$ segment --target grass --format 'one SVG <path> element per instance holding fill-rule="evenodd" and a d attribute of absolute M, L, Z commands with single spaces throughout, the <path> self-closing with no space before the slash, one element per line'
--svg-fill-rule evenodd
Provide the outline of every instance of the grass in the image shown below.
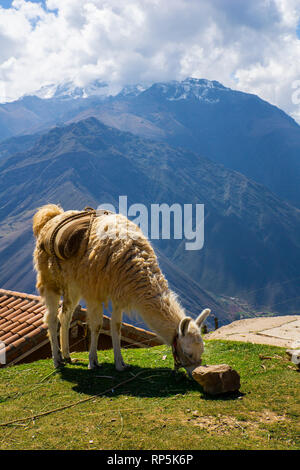
<path fill-rule="evenodd" d="M 171 370 L 173 363 L 170 348 L 163 346 L 147 349 L 124 349 L 124 359 L 133 366 L 129 370 L 119 373 L 114 370 L 112 350 L 98 352 L 104 366 L 96 371 L 88 371 L 87 366 L 87 353 L 74 353 L 77 362 L 58 371 L 53 370 L 52 360 L 43 360 L 0 370 L 0 449 L 114 449 L 118 450 L 141 449 L 155 450 L 236 449 L 300 449 L 299 408 L 300 374 L 292 363 L 288 361 L 284 349 L 268 346 L 236 342 L 208 340 L 203 361 L 208 364 L 227 363 L 239 372 L 241 377 L 240 393 L 214 397 L 205 394 L 199 385 L 182 372 L 175 377 Z M 32 417 L 64 406 L 70 407 L 37 418 Z M 17 419 L 21 420 L 12 424 L 4 424 Z"/>

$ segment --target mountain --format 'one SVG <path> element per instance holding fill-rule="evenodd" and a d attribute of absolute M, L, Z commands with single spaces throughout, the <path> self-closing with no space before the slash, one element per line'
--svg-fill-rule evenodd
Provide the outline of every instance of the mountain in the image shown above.
<path fill-rule="evenodd" d="M 64 82 L 57 85 L 55 84 L 50 84 L 45 86 L 28 96 L 36 96 L 43 99 L 61 99 L 65 101 L 68 100 L 83 98 L 87 98 L 92 96 L 96 96 L 102 98 L 109 96 L 109 88 L 108 84 L 99 80 L 95 80 L 86 86 L 81 87 L 75 84 L 71 81 Z"/>
<path fill-rule="evenodd" d="M 21 99 L 3 104 L 0 104 L 0 140 L 4 140 L 16 135 L 31 134 L 40 132 L 62 123 L 80 113 L 87 108 L 92 108 L 96 105 L 100 104 L 107 99 L 110 93 L 110 86 L 98 80 L 96 80 L 84 87 L 80 87 L 71 82 L 64 82 L 57 85 L 51 84 L 44 86 L 31 95 L 24 95 Z"/>
<path fill-rule="evenodd" d="M 93 116 L 108 126 L 132 133 L 142 137 L 167 143 L 172 146 L 183 147 L 206 157 L 231 169 L 242 173 L 249 178 L 264 185 L 278 196 L 300 208 L 300 126 L 290 117 L 281 110 L 254 95 L 230 89 L 217 82 L 203 79 L 187 78 L 186 80 L 128 86 L 114 96 L 110 96 L 110 88 L 105 84 L 95 81 L 89 86 L 80 88 L 70 83 L 47 87 L 38 91 L 36 96 L 27 96 L 15 102 L 0 105 L 0 140 L 19 134 L 31 134 L 45 130 L 57 125 L 78 121 Z"/>
<path fill-rule="evenodd" d="M 19 152 L 23 152 L 32 148 L 36 141 L 41 137 L 39 133 L 32 135 L 23 135 L 6 139 L 0 142 L 0 159 L 4 158 Z"/>
<path fill-rule="evenodd" d="M 299 241 L 300 211 L 278 198 L 263 186 L 248 179 L 244 175 L 226 168 L 186 149 L 171 147 L 165 143 L 145 139 L 104 125 L 94 118 L 55 128 L 39 137 L 34 136 L 32 148 L 0 158 L 0 256 L 1 262 L 0 285 L 7 288 L 33 291 L 34 279 L 31 260 L 33 247 L 33 238 L 31 232 L 31 217 L 38 206 L 49 202 L 60 203 L 65 210 L 73 208 L 81 209 L 88 205 L 95 207 L 102 203 L 112 203 L 117 210 L 119 195 L 127 195 L 129 205 L 142 202 L 150 210 L 151 204 L 205 204 L 205 240 L 203 249 L 198 251 L 186 251 L 185 240 L 154 240 L 153 244 L 158 251 L 163 269 L 172 286 L 181 293 L 188 311 L 211 305 L 223 324 L 234 318 L 243 307 L 272 312 L 290 313 L 299 310 L 300 248 Z"/>
<path fill-rule="evenodd" d="M 181 82 L 156 83 L 149 88 L 134 96 L 121 94 L 99 106 L 85 110 L 73 118 L 73 120 L 94 116 L 107 125 L 116 127 L 121 130 L 130 131 L 140 136 L 166 142 L 171 145 L 187 148 L 229 168 L 240 172 L 267 187 L 277 195 L 300 208 L 300 126 L 290 117 L 281 110 L 256 96 L 227 88 L 215 81 L 188 78 Z"/>
<path fill-rule="evenodd" d="M 71 96 L 60 96 L 47 99 L 36 96 L 26 96 L 14 102 L 0 104 L 0 140 L 4 140 L 13 136 L 38 133 L 47 130 L 72 118 L 83 111 L 87 105 L 90 109 L 95 106 L 93 100 L 81 98 L 75 98 Z M 98 105 L 101 100 L 95 98 Z"/>

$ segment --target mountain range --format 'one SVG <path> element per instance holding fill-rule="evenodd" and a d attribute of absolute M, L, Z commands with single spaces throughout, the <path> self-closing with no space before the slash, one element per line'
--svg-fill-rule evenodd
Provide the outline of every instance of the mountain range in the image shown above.
<path fill-rule="evenodd" d="M 195 315 L 203 306 L 211 305 L 223 324 L 245 309 L 255 311 L 259 310 L 289 313 L 299 307 L 298 290 L 300 275 L 299 262 L 300 248 L 299 243 L 300 211 L 276 196 L 263 186 L 238 173 L 186 149 L 173 147 L 165 143 L 145 139 L 103 124 L 95 118 L 88 118 L 81 121 L 54 128 L 44 134 L 25 138 L 12 138 L 1 144 L 0 173 L 0 222 L 0 251 L 1 263 L 0 286 L 34 292 L 34 277 L 32 266 L 33 239 L 31 229 L 31 218 L 37 207 L 48 202 L 59 203 L 66 210 L 73 208 L 83 209 L 86 205 L 96 207 L 103 203 L 111 203 L 117 208 L 119 195 L 127 195 L 129 205 L 139 202 L 149 207 L 153 203 L 205 204 L 205 243 L 201 251 L 185 251 L 185 240 L 157 240 L 153 242 L 158 253 L 161 265 L 172 287 L 182 295 L 184 304 L 190 313 Z M 22 141 L 25 148 L 21 152 Z"/>
<path fill-rule="evenodd" d="M 119 93 L 114 96 L 107 95 L 109 87 L 97 80 L 88 87 L 80 88 L 69 83 L 40 90 L 34 96 L 26 96 L 15 102 L 0 105 L 0 140 L 19 134 L 31 134 L 43 131 L 51 127 L 81 120 L 93 116 L 108 126 L 131 132 L 136 135 L 191 150 L 240 173 L 264 185 L 278 196 L 286 200 L 296 207 L 300 207 L 300 192 L 299 188 L 300 174 L 300 126 L 286 113 L 255 95 L 230 89 L 215 81 L 192 78 L 188 78 L 182 82 L 174 81 L 149 85 L 142 84 L 126 87 Z"/>

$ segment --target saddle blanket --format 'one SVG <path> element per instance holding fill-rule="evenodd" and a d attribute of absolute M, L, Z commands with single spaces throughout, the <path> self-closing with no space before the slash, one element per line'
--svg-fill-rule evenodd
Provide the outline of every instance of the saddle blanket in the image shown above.
<path fill-rule="evenodd" d="M 56 255 L 59 259 L 64 260 L 69 259 L 77 254 L 83 241 L 85 241 L 87 245 L 91 225 L 95 216 L 99 217 L 105 215 L 109 215 L 110 211 L 102 210 L 97 211 L 93 210 L 87 210 L 67 216 L 57 224 L 53 226 L 47 231 L 45 239 L 43 241 L 43 246 L 46 252 L 50 255 Z"/>
<path fill-rule="evenodd" d="M 43 244 L 46 252 L 50 255 L 55 254 L 60 260 L 67 260 L 74 256 L 79 250 L 82 242 L 89 229 L 91 220 L 91 214 L 87 214 L 77 218 L 70 216 L 63 220 L 57 225 L 48 230 L 46 237 L 43 241 Z"/>

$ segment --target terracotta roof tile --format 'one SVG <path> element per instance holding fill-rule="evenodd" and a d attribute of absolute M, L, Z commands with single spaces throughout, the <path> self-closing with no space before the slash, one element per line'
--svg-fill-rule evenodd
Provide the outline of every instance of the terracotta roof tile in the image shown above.
<path fill-rule="evenodd" d="M 40 313 L 46 311 L 46 307 L 44 306 L 36 306 L 33 310 L 33 308 L 26 311 L 29 312 L 34 312 L 35 314 Z"/>
<path fill-rule="evenodd" d="M 44 325 L 46 328 L 46 326 L 43 321 L 43 318 L 41 318 L 39 319 L 32 324 L 37 327 Z"/>
<path fill-rule="evenodd" d="M 6 362 L 9 363 L 12 358 L 15 359 L 18 355 L 21 356 L 30 348 L 30 341 L 33 346 L 37 344 L 42 334 L 44 340 L 47 329 L 46 324 L 42 329 L 43 321 L 43 314 L 46 309 L 42 302 L 41 298 L 38 296 L 0 289 L 0 343 L 5 345 L 6 355 Z"/>
<path fill-rule="evenodd" d="M 19 314 L 13 309 L 8 310 L 10 311 L 5 312 L 5 315 L 6 319 L 11 320 L 12 320 Z"/>
<path fill-rule="evenodd" d="M 16 322 L 23 323 L 28 321 L 29 319 L 36 318 L 36 315 L 33 313 L 23 312 L 20 314 L 19 312 L 14 318 L 14 322 Z"/>
<path fill-rule="evenodd" d="M 37 320 L 37 319 L 39 320 L 43 318 L 43 315 L 40 313 L 35 314 L 37 315 L 31 314 L 30 314 L 23 320 L 25 320 L 27 324 L 34 324 Z"/>
<path fill-rule="evenodd" d="M 44 308 L 46 307 L 42 306 L 41 302 L 32 302 L 28 303 L 26 310 L 28 312 L 34 311 L 39 308 Z"/>
<path fill-rule="evenodd" d="M 12 342 L 11 346 L 15 347 L 13 348 L 17 348 L 20 347 L 24 342 L 25 344 L 26 339 L 23 337 L 18 337 L 18 339 L 13 342 Z"/>
<path fill-rule="evenodd" d="M 27 334 L 33 330 L 35 330 L 35 326 L 33 325 L 29 325 L 31 326 L 26 326 L 25 328 L 21 326 L 21 329 L 18 329 L 18 334 L 23 337 L 27 335 Z"/>
<path fill-rule="evenodd" d="M 12 343 L 21 337 L 17 334 L 13 334 L 9 333 L 10 334 L 5 335 L 5 339 L 2 341 L 4 341 L 6 345 L 8 345 Z"/>
<path fill-rule="evenodd" d="M 37 332 L 36 334 L 36 329 L 33 329 L 33 330 L 25 334 L 24 339 L 28 341 L 29 340 L 34 338 L 38 336 Z M 38 332 L 41 333 L 41 331 Z M 46 329 L 45 330 L 46 332 Z"/>
<path fill-rule="evenodd" d="M 8 297 L 7 299 L 7 296 L 5 300 L 1 302 L 1 306 L 2 308 L 11 303 L 14 298 L 10 298 Z"/>
<path fill-rule="evenodd" d="M 16 306 L 17 305 L 21 303 L 22 301 L 23 300 L 19 298 L 15 299 L 15 298 L 10 302 L 9 303 L 10 308 L 15 308 Z"/>
<path fill-rule="evenodd" d="M 5 343 L 6 343 L 6 341 L 9 337 L 13 336 L 12 335 L 11 331 L 6 331 L 2 333 L 1 336 L 1 341 Z"/>
<path fill-rule="evenodd" d="M 5 334 L 11 331 L 14 325 L 14 323 L 12 322 L 7 322 L 7 324 L 3 325 L 1 325 L 1 331 L 5 333 L 2 334 Z"/>
<path fill-rule="evenodd" d="M 25 329 L 23 328 L 26 328 L 26 323 L 22 323 L 20 324 L 16 323 L 14 327 L 11 329 L 11 333 L 15 334 L 19 332 L 20 332 L 21 335 L 21 331 Z"/>

